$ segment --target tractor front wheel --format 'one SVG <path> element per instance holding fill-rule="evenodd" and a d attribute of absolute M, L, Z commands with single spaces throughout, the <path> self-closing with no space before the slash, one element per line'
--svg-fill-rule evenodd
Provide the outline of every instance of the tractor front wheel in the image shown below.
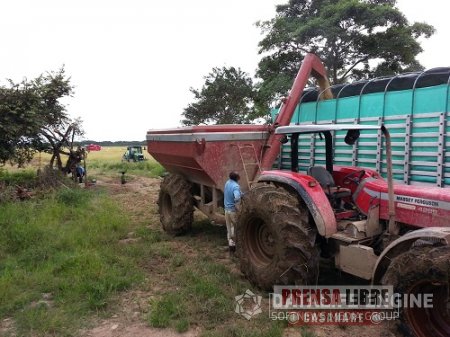
<path fill-rule="evenodd" d="M 422 306 L 408 304 L 402 306 L 400 313 L 400 328 L 405 336 L 412 337 L 429 337 L 434 336 L 439 337 L 450 336 L 450 309 L 449 305 L 450 263 L 450 247 L 444 246 L 442 247 L 416 247 L 394 258 L 382 279 L 383 285 L 393 285 L 395 293 L 406 295 L 409 299 L 413 297 L 417 299 L 422 295 Z M 432 294 L 432 304 L 425 307 L 423 305 L 424 294 Z"/>
<path fill-rule="evenodd" d="M 166 176 L 161 183 L 158 201 L 160 220 L 164 231 L 172 235 L 177 235 L 182 234 L 190 230 L 193 220 L 193 198 L 191 192 L 191 184 L 179 174 L 171 174 Z"/>
<path fill-rule="evenodd" d="M 281 187 L 277 187 L 271 184 L 258 185 L 248 192 L 242 201 L 242 209 L 239 214 L 236 235 L 236 248 L 241 270 L 252 283 L 261 288 L 269 290 L 276 284 L 296 284 L 303 285 L 316 283 L 318 274 L 319 252 L 315 244 L 316 231 L 309 225 L 307 208 L 296 195 L 289 192 Z"/>

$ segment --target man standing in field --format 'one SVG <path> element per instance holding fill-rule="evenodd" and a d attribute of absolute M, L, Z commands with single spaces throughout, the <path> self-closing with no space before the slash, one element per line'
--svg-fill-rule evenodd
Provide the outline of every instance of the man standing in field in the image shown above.
<path fill-rule="evenodd" d="M 225 217 L 227 229 L 227 236 L 230 254 L 235 251 L 235 229 L 237 218 L 237 205 L 240 201 L 241 197 L 241 191 L 238 182 L 240 178 L 239 174 L 234 171 L 229 174 L 229 178 L 225 184 L 224 191 L 224 201 Z"/>

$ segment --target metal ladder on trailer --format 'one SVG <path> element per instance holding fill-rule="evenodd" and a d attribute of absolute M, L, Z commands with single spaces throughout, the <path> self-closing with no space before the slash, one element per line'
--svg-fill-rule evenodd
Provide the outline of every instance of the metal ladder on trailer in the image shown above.
<path fill-rule="evenodd" d="M 249 190 L 250 189 L 252 184 L 255 181 L 250 179 L 253 178 L 257 176 L 261 171 L 260 161 L 258 160 L 258 156 L 255 148 L 253 144 L 246 144 L 244 145 L 237 145 L 239 152 L 239 153 L 244 170 L 248 186 Z M 250 161 L 246 160 L 246 158 L 244 158 L 244 154 L 247 149 L 250 151 L 250 156 L 249 154 Z M 256 171 L 254 175 L 252 177 L 248 174 L 250 169 L 252 173 L 255 169 L 256 167 Z"/>

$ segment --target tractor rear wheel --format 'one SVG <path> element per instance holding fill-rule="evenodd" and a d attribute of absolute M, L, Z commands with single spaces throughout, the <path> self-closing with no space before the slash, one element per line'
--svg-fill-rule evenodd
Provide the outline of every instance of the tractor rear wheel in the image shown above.
<path fill-rule="evenodd" d="M 417 297 L 418 294 L 432 294 L 432 308 L 414 307 L 409 308 L 403 306 L 400 313 L 400 328 L 404 335 L 414 337 L 439 337 L 450 336 L 450 309 L 449 305 L 450 263 L 450 247 L 446 246 L 442 247 L 416 247 L 394 258 L 382 279 L 383 285 L 394 285 L 394 293 L 404 294 Z"/>
<path fill-rule="evenodd" d="M 164 231 L 172 235 L 176 235 L 183 234 L 191 229 L 193 218 L 193 198 L 191 192 L 191 184 L 179 174 L 171 174 L 166 176 L 161 183 L 158 201 L 160 220 Z"/>
<path fill-rule="evenodd" d="M 241 270 L 252 283 L 261 288 L 269 290 L 276 284 L 315 284 L 318 276 L 319 252 L 315 244 L 316 231 L 308 223 L 309 216 L 306 206 L 299 200 L 297 196 L 280 187 L 269 184 L 257 186 L 248 192 L 242 201 L 242 208 L 239 213 L 236 234 L 236 248 Z"/>

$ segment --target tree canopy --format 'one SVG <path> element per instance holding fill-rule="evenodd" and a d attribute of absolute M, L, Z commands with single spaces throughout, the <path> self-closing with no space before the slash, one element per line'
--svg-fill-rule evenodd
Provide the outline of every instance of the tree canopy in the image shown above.
<path fill-rule="evenodd" d="M 205 82 L 202 88 L 199 90 L 192 88 L 189 89 L 194 95 L 195 101 L 187 106 L 184 110 L 182 124 L 187 125 L 212 124 L 237 124 L 248 123 L 255 118 L 254 113 L 253 103 L 255 96 L 255 92 L 252 80 L 247 73 L 243 72 L 240 68 L 230 67 L 216 68 L 205 77 Z"/>
<path fill-rule="evenodd" d="M 81 133 L 81 120 L 72 121 L 67 115 L 65 106 L 59 99 L 73 95 L 73 88 L 68 77 L 66 76 L 63 67 L 59 71 L 47 73 L 32 80 L 25 79 L 18 83 L 8 80 L 7 84 L 0 86 L 0 165 L 8 162 L 21 166 L 30 160 L 36 151 L 44 151 L 52 153 L 68 143 L 64 141 L 62 146 L 53 146 L 61 143 L 61 137 L 66 133 L 70 136 Z"/>
<path fill-rule="evenodd" d="M 422 37 L 429 38 L 434 32 L 434 28 L 426 23 L 410 23 L 396 5 L 396 0 L 291 0 L 286 4 L 277 6 L 275 19 L 257 23 L 265 35 L 259 44 L 259 52 L 263 55 L 256 75 L 262 79 L 259 88 L 259 97 L 265 108 L 271 100 L 287 92 L 306 53 L 315 53 L 322 59 L 328 72 L 331 82 L 335 84 L 366 78 L 419 70 L 423 68 L 415 57 L 422 51 L 418 38 Z"/>

